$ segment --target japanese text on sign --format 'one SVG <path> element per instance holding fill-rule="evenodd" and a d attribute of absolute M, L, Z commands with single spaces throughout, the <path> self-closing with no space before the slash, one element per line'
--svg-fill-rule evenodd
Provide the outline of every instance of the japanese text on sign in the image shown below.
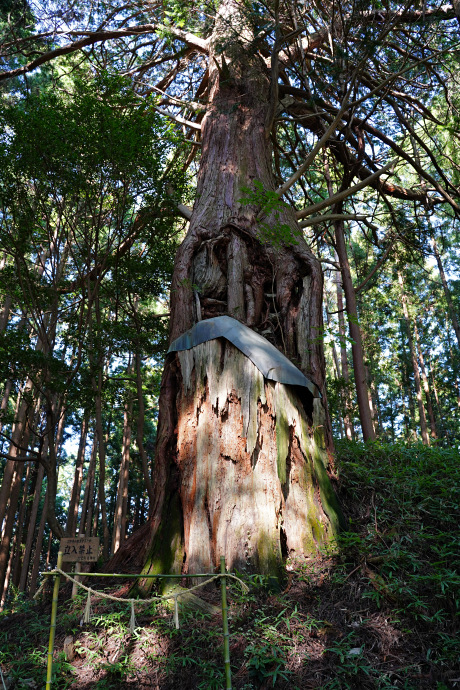
<path fill-rule="evenodd" d="M 84 563 L 97 561 L 99 553 L 99 537 L 82 537 L 80 538 L 63 538 L 60 542 L 60 550 L 63 556 L 62 561 Z"/>

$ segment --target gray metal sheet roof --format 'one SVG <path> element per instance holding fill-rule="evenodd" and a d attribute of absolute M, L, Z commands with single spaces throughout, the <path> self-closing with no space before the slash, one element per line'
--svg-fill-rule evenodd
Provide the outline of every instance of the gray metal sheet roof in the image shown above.
<path fill-rule="evenodd" d="M 321 397 L 319 390 L 290 360 L 265 338 L 235 319 L 228 316 L 221 316 L 198 322 L 188 331 L 176 339 L 169 348 L 168 353 L 190 349 L 195 346 L 212 339 L 224 337 L 247 356 L 261 372 L 265 378 L 286 384 L 306 387 L 314 397 Z"/>

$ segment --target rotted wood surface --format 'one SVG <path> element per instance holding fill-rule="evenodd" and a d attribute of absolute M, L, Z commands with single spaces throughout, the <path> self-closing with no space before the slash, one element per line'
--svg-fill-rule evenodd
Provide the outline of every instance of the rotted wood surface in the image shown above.
<path fill-rule="evenodd" d="M 337 519 L 325 497 L 322 485 L 327 477 L 324 466 L 328 461 L 327 453 L 318 440 L 321 436 L 313 418 L 308 418 L 303 402 L 289 386 L 265 380 L 262 374 L 246 356 L 224 339 L 216 339 L 178 353 L 180 382 L 177 400 L 177 439 L 176 460 L 180 477 L 179 490 L 183 515 L 185 566 L 192 572 L 216 566 L 220 555 L 224 555 L 229 566 L 272 573 L 281 565 L 283 556 L 304 557 L 316 550 L 316 546 L 328 540 L 337 527 Z"/>

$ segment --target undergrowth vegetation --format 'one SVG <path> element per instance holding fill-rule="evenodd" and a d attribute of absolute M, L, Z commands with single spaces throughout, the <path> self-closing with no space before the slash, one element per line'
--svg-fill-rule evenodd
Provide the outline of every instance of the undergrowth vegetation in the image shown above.
<path fill-rule="evenodd" d="M 230 649 L 234 689 L 276 688 L 284 689 L 431 688 L 438 690 L 460 687 L 459 643 L 456 636 L 459 601 L 458 487 L 460 458 L 458 451 L 417 446 L 347 443 L 338 443 L 339 495 L 350 529 L 340 535 L 337 552 L 321 553 L 303 564 L 287 563 L 286 578 L 279 593 L 269 590 L 263 576 L 245 577 L 251 589 L 243 595 L 237 586 L 229 585 Z M 128 605 L 94 600 L 91 624 L 81 624 L 85 600 L 82 594 L 72 601 L 68 584 L 61 591 L 57 629 L 53 688 L 95 689 L 136 688 L 219 690 L 225 687 L 221 617 L 181 610 L 179 630 L 175 628 L 171 611 L 162 605 L 136 606 L 137 630 L 130 633 Z M 16 599 L 0 618 L 0 664 L 7 688 L 44 688 L 50 605 L 49 597 L 40 603 Z M 219 589 L 211 587 L 202 597 L 219 606 Z M 128 589 L 113 585 L 110 593 L 122 596 Z"/>

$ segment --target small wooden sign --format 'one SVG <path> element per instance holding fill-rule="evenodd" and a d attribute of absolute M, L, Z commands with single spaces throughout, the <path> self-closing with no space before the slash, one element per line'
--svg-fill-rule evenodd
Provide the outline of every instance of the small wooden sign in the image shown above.
<path fill-rule="evenodd" d="M 63 538 L 60 542 L 60 550 L 63 554 L 62 561 L 84 563 L 97 561 L 99 553 L 99 537 L 78 537 L 76 538 Z"/>

